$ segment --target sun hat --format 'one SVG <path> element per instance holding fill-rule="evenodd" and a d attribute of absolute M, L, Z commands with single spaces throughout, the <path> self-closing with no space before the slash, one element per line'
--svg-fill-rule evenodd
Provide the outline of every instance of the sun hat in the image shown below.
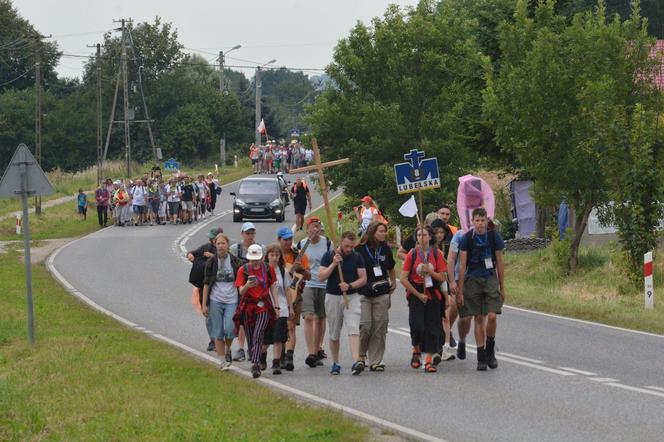
<path fill-rule="evenodd" d="M 245 232 L 249 230 L 256 230 L 256 228 L 254 224 L 250 222 L 246 222 L 242 225 L 241 230 L 241 232 Z"/>
<path fill-rule="evenodd" d="M 258 260 L 262 259 L 263 255 L 263 250 L 261 246 L 257 244 L 252 244 L 254 245 L 249 246 L 247 253 L 247 259 L 252 260 Z"/>
<path fill-rule="evenodd" d="M 277 232 L 277 238 L 280 239 L 289 239 L 293 237 L 293 233 L 291 229 L 287 227 L 281 227 Z"/>

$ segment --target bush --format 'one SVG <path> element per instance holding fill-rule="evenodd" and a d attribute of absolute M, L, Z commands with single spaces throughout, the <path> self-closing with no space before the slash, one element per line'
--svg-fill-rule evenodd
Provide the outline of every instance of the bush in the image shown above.
<path fill-rule="evenodd" d="M 570 247 L 571 243 L 571 236 L 572 234 L 571 229 L 567 229 L 565 237 L 561 240 L 558 236 L 558 234 L 554 232 L 554 237 L 549 248 L 551 252 L 553 261 L 557 268 L 564 274 L 568 274 L 569 270 Z"/>

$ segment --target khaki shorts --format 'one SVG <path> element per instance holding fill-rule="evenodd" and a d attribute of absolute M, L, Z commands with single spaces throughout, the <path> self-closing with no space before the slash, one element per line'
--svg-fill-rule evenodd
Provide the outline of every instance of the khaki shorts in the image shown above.
<path fill-rule="evenodd" d="M 340 339 L 342 328 L 345 324 L 348 336 L 359 335 L 359 329 L 361 314 L 361 306 L 360 295 L 356 293 L 348 295 L 349 301 L 349 309 L 344 308 L 344 300 L 343 296 L 330 294 L 325 294 L 325 307 L 327 315 L 327 323 L 329 338 L 336 341 Z"/>
<path fill-rule="evenodd" d="M 325 288 L 305 287 L 302 294 L 302 305 L 301 312 L 303 317 L 312 314 L 316 315 L 320 319 L 324 319 L 326 316 L 326 297 Z"/>
<path fill-rule="evenodd" d="M 482 315 L 486 315 L 491 312 L 500 314 L 503 303 L 500 297 L 499 282 L 496 276 L 492 275 L 491 277 L 485 278 L 469 276 L 465 280 L 463 288 L 464 306 L 458 311 L 461 317 Z"/>

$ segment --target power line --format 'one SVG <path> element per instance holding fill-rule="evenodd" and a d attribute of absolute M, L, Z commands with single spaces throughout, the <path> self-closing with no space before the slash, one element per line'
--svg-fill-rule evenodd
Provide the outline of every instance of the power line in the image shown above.
<path fill-rule="evenodd" d="M 10 84 L 24 77 L 33 70 L 34 70 L 34 67 L 31 67 L 22 74 L 15 78 L 6 82 L 0 84 L 0 87 Z"/>

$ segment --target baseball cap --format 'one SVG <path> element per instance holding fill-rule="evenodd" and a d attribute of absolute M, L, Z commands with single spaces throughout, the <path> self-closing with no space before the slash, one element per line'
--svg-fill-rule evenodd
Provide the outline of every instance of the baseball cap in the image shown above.
<path fill-rule="evenodd" d="M 241 232 L 245 232 L 249 230 L 256 230 L 256 228 L 254 224 L 250 222 L 246 222 L 242 225 L 241 230 Z"/>
<path fill-rule="evenodd" d="M 307 219 L 306 223 L 309 225 L 315 222 L 320 223 L 322 224 L 320 218 L 316 216 L 311 216 L 311 217 Z"/>
<path fill-rule="evenodd" d="M 253 244 L 248 248 L 247 255 L 247 259 L 252 260 L 260 260 L 263 256 L 263 250 L 261 246 L 257 244 Z"/>
<path fill-rule="evenodd" d="M 364 196 L 361 200 L 363 202 L 370 203 L 372 202 L 372 198 L 371 197 L 367 195 L 368 196 Z"/>
<path fill-rule="evenodd" d="M 218 234 L 223 233 L 223 229 L 222 227 L 219 227 L 211 229 L 208 235 L 208 238 L 211 239 L 215 238 Z"/>
<path fill-rule="evenodd" d="M 287 227 L 281 227 L 277 232 L 277 238 L 282 239 L 289 239 L 293 237 L 293 233 L 291 229 Z"/>

